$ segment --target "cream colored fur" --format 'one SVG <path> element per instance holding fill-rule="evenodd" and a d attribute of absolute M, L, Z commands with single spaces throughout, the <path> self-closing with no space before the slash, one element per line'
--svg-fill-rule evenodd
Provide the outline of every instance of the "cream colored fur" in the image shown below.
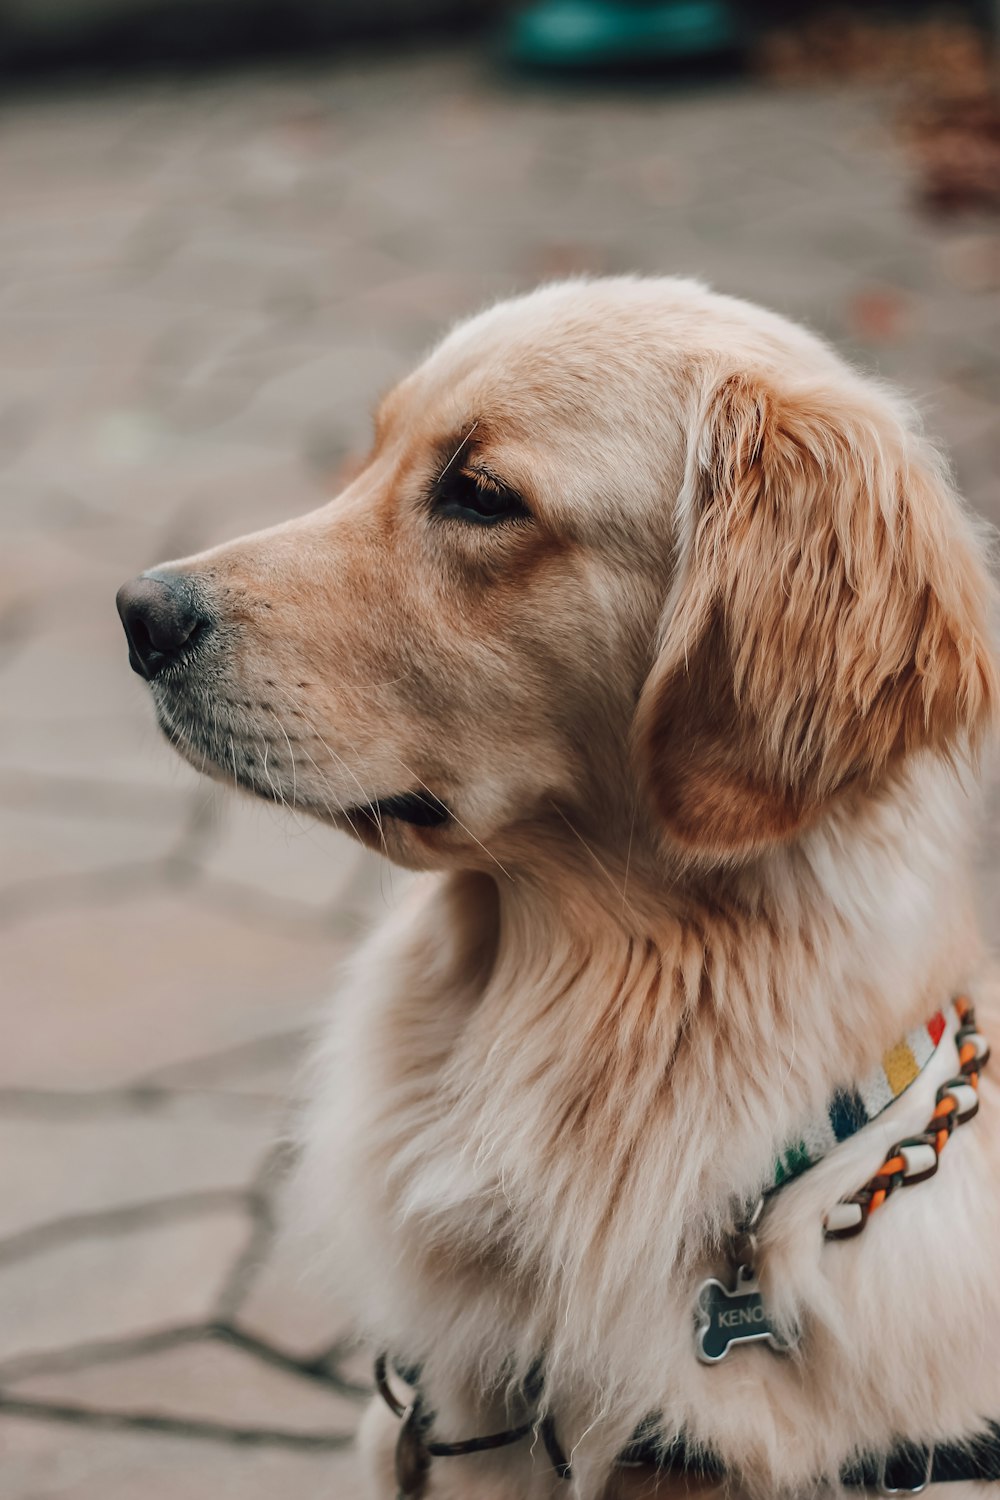
<path fill-rule="evenodd" d="M 766 1182 L 776 1153 L 840 1086 L 867 1073 L 887 1046 L 962 989 L 974 998 L 983 1028 L 1000 1038 L 1000 1007 L 984 968 L 969 890 L 969 846 L 977 809 L 973 760 L 997 700 L 983 544 L 903 404 L 783 319 L 684 282 L 625 280 L 556 286 L 491 310 L 457 330 L 383 405 L 372 460 L 345 494 L 312 517 L 171 566 L 195 576 L 225 623 L 196 678 L 153 684 L 162 722 L 188 756 L 357 831 L 423 876 L 347 968 L 310 1074 L 294 1200 L 320 1269 L 372 1342 L 421 1365 L 440 1436 L 457 1439 L 506 1424 L 505 1392 L 544 1354 L 544 1401 L 574 1462 L 573 1486 L 556 1483 L 538 1443 L 433 1465 L 432 1500 L 529 1500 L 564 1492 L 578 1500 L 683 1492 L 612 1464 L 634 1428 L 652 1413 L 732 1468 L 727 1495 L 811 1496 L 859 1451 L 885 1451 L 901 1438 L 957 1439 L 1000 1413 L 1000 1090 L 987 1072 L 980 1116 L 951 1141 L 934 1182 L 895 1195 L 855 1242 L 823 1244 L 822 1212 L 869 1177 L 892 1140 L 921 1128 L 955 1059 L 951 1045 L 889 1113 L 777 1197 L 764 1220 L 761 1268 L 769 1306 L 800 1338 L 794 1355 L 744 1347 L 711 1369 L 696 1361 L 691 1313 L 700 1280 L 725 1268 L 720 1248 L 733 1200 Z M 524 495 L 532 521 L 487 529 L 429 517 L 425 495 L 452 450 Z M 427 785 L 455 814 L 446 828 L 420 830 L 358 813 L 365 802 Z M 395 1422 L 376 1405 L 363 1429 L 372 1500 L 389 1500 Z"/>

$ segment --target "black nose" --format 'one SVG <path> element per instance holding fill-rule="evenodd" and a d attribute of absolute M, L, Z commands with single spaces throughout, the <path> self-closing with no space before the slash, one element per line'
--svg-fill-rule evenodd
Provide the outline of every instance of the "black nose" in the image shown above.
<path fill-rule="evenodd" d="M 129 659 L 133 670 L 149 681 L 172 663 L 207 623 L 207 618 L 199 607 L 195 591 L 189 580 L 179 575 L 142 575 L 119 588 L 116 601 L 129 645 Z"/>

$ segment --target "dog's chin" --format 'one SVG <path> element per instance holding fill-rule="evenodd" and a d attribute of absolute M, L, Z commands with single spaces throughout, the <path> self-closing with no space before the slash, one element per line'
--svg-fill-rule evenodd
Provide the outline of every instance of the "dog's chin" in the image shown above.
<path fill-rule="evenodd" d="M 232 768 L 224 766 L 216 760 L 207 748 L 195 742 L 190 735 L 173 722 L 159 700 L 155 699 L 157 725 L 173 751 L 196 770 L 210 779 L 229 785 L 240 784 L 234 781 Z"/>

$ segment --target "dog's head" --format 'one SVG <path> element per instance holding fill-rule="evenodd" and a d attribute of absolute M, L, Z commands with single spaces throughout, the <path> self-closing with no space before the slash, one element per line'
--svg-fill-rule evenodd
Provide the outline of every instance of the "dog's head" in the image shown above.
<path fill-rule="evenodd" d="M 818 341 L 776 317 L 684 281 L 599 281 L 550 288 L 493 309 L 459 328 L 380 405 L 373 450 L 361 475 L 335 500 L 304 518 L 153 570 L 119 593 L 133 664 L 150 682 L 161 726 L 192 763 L 266 797 L 305 808 L 416 866 L 475 863 L 539 825 L 562 821 L 607 849 L 660 839 L 702 860 L 739 858 L 795 837 L 845 793 L 877 793 L 910 754 L 960 755 L 982 735 L 998 693 L 988 634 L 990 588 L 979 541 L 934 455 L 893 397 L 851 371 Z"/>

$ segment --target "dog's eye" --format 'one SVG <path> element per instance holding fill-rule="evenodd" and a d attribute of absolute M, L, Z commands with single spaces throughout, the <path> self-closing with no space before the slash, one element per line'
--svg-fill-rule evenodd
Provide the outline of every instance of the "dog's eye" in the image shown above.
<path fill-rule="evenodd" d="M 456 470 L 444 474 L 437 485 L 435 496 L 435 511 L 438 515 L 474 524 L 491 526 L 506 522 L 527 520 L 531 514 L 519 495 L 494 476 L 483 470 L 469 468 Z"/>

